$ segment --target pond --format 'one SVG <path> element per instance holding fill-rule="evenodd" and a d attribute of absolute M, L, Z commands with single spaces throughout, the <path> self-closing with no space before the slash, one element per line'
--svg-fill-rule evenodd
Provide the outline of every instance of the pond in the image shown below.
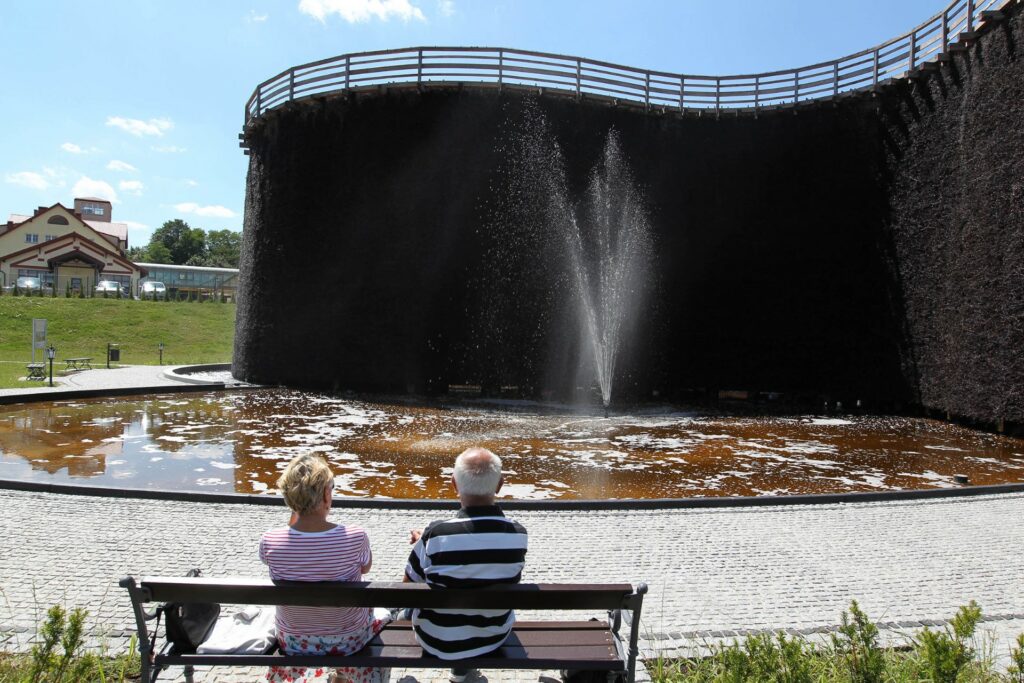
<path fill-rule="evenodd" d="M 966 474 L 973 485 L 1024 482 L 1024 441 L 925 419 L 867 416 L 734 416 L 699 413 L 668 407 L 607 416 L 531 404 L 429 404 L 362 398 L 342 398 L 281 389 L 261 390 L 38 403 L 0 407 L 0 478 L 119 487 L 271 494 L 281 470 L 295 454 L 318 450 L 332 464 L 338 496 L 431 499 L 452 497 L 448 480 L 455 455 L 471 445 L 485 445 L 502 457 L 507 478 L 501 496 L 518 499 L 609 499 L 750 496 L 955 487 L 954 474 Z"/>

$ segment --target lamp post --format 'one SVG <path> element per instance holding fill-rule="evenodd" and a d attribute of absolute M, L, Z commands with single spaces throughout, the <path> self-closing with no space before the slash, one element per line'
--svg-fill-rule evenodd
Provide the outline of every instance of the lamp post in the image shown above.
<path fill-rule="evenodd" d="M 53 388 L 53 363 L 55 356 L 56 352 L 55 348 L 52 344 L 46 349 L 46 353 L 49 360 L 49 386 Z"/>
<path fill-rule="evenodd" d="M 162 365 L 162 356 L 164 348 L 164 346 L 163 342 L 158 343 L 159 355 L 159 364 Z"/>

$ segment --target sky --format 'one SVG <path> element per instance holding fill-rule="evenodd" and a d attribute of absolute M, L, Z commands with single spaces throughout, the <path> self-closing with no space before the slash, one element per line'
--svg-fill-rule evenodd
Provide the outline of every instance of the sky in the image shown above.
<path fill-rule="evenodd" d="M 571 55 L 653 70 L 708 75 L 751 73 L 789 68 L 839 58 L 904 33 L 944 8 L 943 0 L 855 0 L 844 2 L 795 0 L 375 0 L 3 0 L 0 15 L 0 220 L 59 202 L 69 206 L 75 196 L 100 196 L 113 201 L 113 220 L 128 223 L 130 246 L 146 245 L 153 230 L 174 217 L 206 230 L 241 230 L 248 157 L 237 147 L 245 103 L 258 83 L 291 66 L 350 52 L 420 46 L 477 46 L 514 48 Z"/>

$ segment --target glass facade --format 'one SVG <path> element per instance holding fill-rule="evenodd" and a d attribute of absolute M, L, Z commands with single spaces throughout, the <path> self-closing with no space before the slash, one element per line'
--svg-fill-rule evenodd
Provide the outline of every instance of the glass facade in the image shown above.
<path fill-rule="evenodd" d="M 163 282 L 172 297 L 180 295 L 217 295 L 233 298 L 237 287 L 238 277 L 238 270 L 234 269 L 181 266 L 171 266 L 164 264 L 140 263 L 148 271 L 148 275 L 140 281 L 140 285 L 148 281 Z"/>

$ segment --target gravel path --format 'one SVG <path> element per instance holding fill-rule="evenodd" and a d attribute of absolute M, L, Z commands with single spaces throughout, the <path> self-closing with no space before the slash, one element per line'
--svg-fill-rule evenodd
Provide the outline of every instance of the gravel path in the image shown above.
<path fill-rule="evenodd" d="M 122 366 L 108 370 L 104 367 L 76 372 L 66 376 L 54 376 L 54 387 L 49 387 L 47 382 L 15 388 L 0 389 L 0 396 L 24 395 L 86 389 L 106 389 L 140 387 L 155 387 L 182 386 L 187 383 L 166 377 L 165 372 L 177 366 Z M 55 363 L 55 374 L 58 367 Z"/>

